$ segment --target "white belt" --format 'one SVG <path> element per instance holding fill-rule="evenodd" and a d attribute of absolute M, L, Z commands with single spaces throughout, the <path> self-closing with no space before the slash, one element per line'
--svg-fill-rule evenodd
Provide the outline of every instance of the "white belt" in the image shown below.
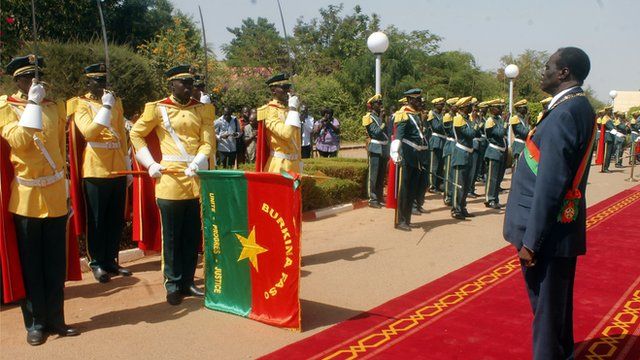
<path fill-rule="evenodd" d="M 523 140 L 518 138 L 514 138 L 514 141 L 517 142 L 525 144 L 527 143 Z"/>
<path fill-rule="evenodd" d="M 631 134 L 638 135 L 640 135 L 637 131 L 631 131 Z"/>
<path fill-rule="evenodd" d="M 16 181 L 20 184 L 24 186 L 33 187 L 45 187 L 57 182 L 64 178 L 64 171 L 59 171 L 53 175 L 45 176 L 34 179 L 27 179 L 16 176 Z"/>
<path fill-rule="evenodd" d="M 447 142 L 448 141 L 452 141 L 452 142 L 456 141 L 455 138 L 450 137 L 446 137 Z"/>
<path fill-rule="evenodd" d="M 388 141 L 386 140 L 382 141 L 374 139 L 370 139 L 370 142 L 375 144 L 386 145 L 388 144 Z"/>
<path fill-rule="evenodd" d="M 433 131 L 432 135 L 443 139 L 447 139 L 448 138 L 444 135 L 434 132 Z"/>
<path fill-rule="evenodd" d="M 479 141 L 481 141 L 485 138 L 481 137 L 476 137 L 472 140 Z"/>
<path fill-rule="evenodd" d="M 507 149 L 505 147 L 501 147 L 492 143 L 489 143 L 489 147 L 493 148 L 502 152 L 503 152 Z"/>
<path fill-rule="evenodd" d="M 275 151 L 271 151 L 270 153 L 273 157 L 281 159 L 289 160 L 293 161 L 294 160 L 298 160 L 298 155 L 296 154 L 288 154 L 281 152 Z"/>
<path fill-rule="evenodd" d="M 421 151 L 428 150 L 428 146 L 422 146 L 414 143 L 409 140 L 405 139 L 402 139 L 402 143 L 404 143 L 408 145 L 418 151 Z"/>
<path fill-rule="evenodd" d="M 456 142 L 456 147 L 469 153 L 473 153 L 474 149 L 472 148 L 470 148 L 460 143 Z"/>
<path fill-rule="evenodd" d="M 180 162 L 191 163 L 195 158 L 195 156 L 189 155 L 185 156 L 181 155 L 172 155 L 162 154 L 162 159 L 163 161 L 174 162 Z"/>
<path fill-rule="evenodd" d="M 614 135 L 621 138 L 624 138 L 626 135 L 622 133 L 619 132 Z"/>
<path fill-rule="evenodd" d="M 92 148 L 111 149 L 119 149 L 121 145 L 117 142 L 87 142 L 88 143 L 86 144 Z"/>

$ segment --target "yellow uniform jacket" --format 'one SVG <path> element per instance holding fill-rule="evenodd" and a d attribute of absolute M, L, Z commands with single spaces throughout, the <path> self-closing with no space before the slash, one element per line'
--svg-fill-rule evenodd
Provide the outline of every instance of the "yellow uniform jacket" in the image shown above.
<path fill-rule="evenodd" d="M 67 116 L 73 115 L 75 124 L 87 143 L 82 156 L 82 178 L 102 178 L 115 177 L 110 172 L 127 170 L 126 159 L 128 155 L 128 143 L 124 125 L 123 109 L 121 99 L 117 97 L 116 102 L 111 111 L 111 129 L 93 122 L 93 119 L 102 106 L 100 99 L 92 99 L 90 93 L 83 96 L 70 99 L 67 103 Z"/>
<path fill-rule="evenodd" d="M 136 150 L 147 146 L 146 138 L 150 133 L 154 132 L 158 139 L 163 159 L 160 164 L 168 170 L 184 170 L 191 162 L 196 154 L 202 154 L 209 158 L 216 145 L 213 124 L 214 115 L 209 113 L 213 110 L 213 106 L 207 106 L 193 99 L 186 105 L 181 104 L 171 96 L 163 100 L 146 104 L 143 114 L 131 129 L 130 136 L 132 144 Z M 182 200 L 199 198 L 199 181 L 197 177 L 189 177 L 181 172 L 172 174 L 164 174 L 156 182 L 155 190 L 156 198 L 170 200 Z M 164 123 L 163 111 L 165 110 L 170 124 L 187 154 L 183 154 L 171 135 Z"/>
<path fill-rule="evenodd" d="M 291 171 L 298 173 L 302 173 L 301 152 L 301 133 L 300 128 L 285 124 L 286 117 L 288 112 L 287 106 L 276 100 L 273 100 L 258 110 L 258 120 L 264 122 L 270 153 L 265 166 L 265 171 L 279 174 L 282 170 Z"/>
<path fill-rule="evenodd" d="M 21 91 L 9 97 L 5 96 L 0 97 L 0 131 L 2 138 L 6 140 L 11 149 L 10 158 L 16 178 L 11 184 L 11 192 L 9 204 L 9 212 L 22 216 L 40 218 L 65 216 L 68 212 L 67 201 L 65 148 L 66 140 L 65 136 L 66 118 L 64 103 L 59 104 L 46 99 L 40 104 L 42 111 L 43 131 L 30 129 L 17 125 L 27 103 L 27 97 Z M 38 142 L 43 145 L 53 164 L 54 169 L 38 146 Z M 39 182 L 41 185 L 33 185 Z M 31 185 L 23 185 L 30 182 Z"/>

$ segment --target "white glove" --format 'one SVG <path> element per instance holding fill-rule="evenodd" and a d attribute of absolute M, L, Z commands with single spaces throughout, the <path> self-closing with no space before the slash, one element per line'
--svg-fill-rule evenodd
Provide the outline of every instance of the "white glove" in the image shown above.
<path fill-rule="evenodd" d="M 289 110 L 286 118 L 285 125 L 287 125 L 299 128 L 301 127 L 301 124 L 299 112 L 294 110 Z"/>
<path fill-rule="evenodd" d="M 39 82 L 38 84 L 34 78 L 33 81 L 28 93 L 28 100 L 33 102 L 37 104 L 40 104 L 44 98 L 46 94 L 44 87 Z"/>
<path fill-rule="evenodd" d="M 390 149 L 390 156 L 392 160 L 396 164 L 400 162 L 400 156 L 399 152 L 401 141 L 396 139 L 391 142 Z"/>
<path fill-rule="evenodd" d="M 196 171 L 206 169 L 208 165 L 208 161 L 205 155 L 200 153 L 198 153 L 195 157 L 194 159 L 187 167 L 184 171 L 185 175 L 189 177 L 193 177 L 196 176 Z"/>
<path fill-rule="evenodd" d="M 25 108 L 20 118 L 18 125 L 22 127 L 34 129 L 38 130 L 42 130 L 43 126 L 42 125 L 42 113 L 41 106 L 30 103 L 28 103 Z"/>
<path fill-rule="evenodd" d="M 208 94 L 202 93 L 201 97 L 200 98 L 200 102 L 204 104 L 210 104 L 211 102 L 211 100 Z"/>
<path fill-rule="evenodd" d="M 110 91 L 104 90 L 104 93 L 102 97 L 102 105 L 106 105 L 112 107 L 115 105 L 116 99 L 114 95 Z"/>
<path fill-rule="evenodd" d="M 612 129 L 610 132 L 611 134 L 616 136 L 618 135 L 618 131 L 616 129 Z"/>
<path fill-rule="evenodd" d="M 151 177 L 158 178 L 162 175 L 160 171 L 166 169 L 155 161 L 147 147 L 143 147 L 136 152 L 136 158 L 144 167 L 148 169 L 148 172 Z"/>
<path fill-rule="evenodd" d="M 109 109 L 103 106 L 98 111 L 93 120 L 93 122 L 108 128 L 111 126 L 111 109 Z"/>
<path fill-rule="evenodd" d="M 290 96 L 288 102 L 288 106 L 290 109 L 293 108 L 297 110 L 299 107 L 299 100 L 298 96 Z"/>

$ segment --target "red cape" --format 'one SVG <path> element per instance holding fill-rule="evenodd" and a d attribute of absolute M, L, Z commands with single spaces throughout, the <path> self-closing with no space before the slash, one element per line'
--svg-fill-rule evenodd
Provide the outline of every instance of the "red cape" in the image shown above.
<path fill-rule="evenodd" d="M 386 207 L 392 209 L 397 209 L 397 201 L 399 184 L 397 184 L 398 180 L 398 175 L 399 169 L 390 157 L 388 163 L 388 177 L 387 186 Z M 396 127 L 394 123 L 393 128 L 393 134 L 391 138 L 392 142 L 395 138 Z"/>
<path fill-rule="evenodd" d="M 8 144 L 4 139 L 0 138 L 0 167 L 2 171 L 0 173 L 0 258 L 2 273 L 2 296 L 4 303 L 8 303 L 17 301 L 25 297 L 25 291 L 13 219 L 13 215 L 8 210 L 9 199 L 11 192 L 10 187 L 14 177 L 14 170 L 10 160 L 10 148 Z M 74 281 L 81 280 L 82 276 L 79 259 L 77 238 L 75 234 L 74 227 L 70 225 L 74 216 L 73 211 L 67 221 L 67 267 L 66 272 L 68 281 Z"/>
<path fill-rule="evenodd" d="M 256 149 L 256 153 L 255 172 L 263 172 L 269 155 L 269 147 L 267 141 L 266 133 L 266 129 L 263 121 L 259 121 L 258 124 L 257 140 Z"/>
<path fill-rule="evenodd" d="M 595 163 L 596 165 L 600 165 L 603 163 L 604 159 L 604 154 L 605 132 L 605 125 L 601 123 L 600 128 L 600 137 L 598 142 L 597 151 L 597 155 Z"/>

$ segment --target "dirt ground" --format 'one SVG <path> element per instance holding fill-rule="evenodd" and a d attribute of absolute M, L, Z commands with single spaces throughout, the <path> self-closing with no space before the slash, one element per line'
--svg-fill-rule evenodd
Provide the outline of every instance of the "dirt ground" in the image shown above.
<path fill-rule="evenodd" d="M 27 345 L 19 306 L 3 306 L 0 315 L 0 359 L 46 358 L 51 359 L 177 359 L 191 357 L 229 359 L 254 358 L 306 337 L 405 293 L 507 245 L 502 238 L 503 211 L 485 209 L 482 198 L 470 199 L 469 210 L 478 216 L 465 222 L 453 219 L 439 196 L 430 195 L 425 207 L 430 212 L 412 219 L 420 227 L 409 233 L 393 230 L 393 211 L 386 209 L 359 209 L 321 220 L 303 223 L 301 296 L 303 331 L 299 333 L 282 330 L 236 316 L 205 309 L 201 300 L 187 298 L 180 306 L 170 306 L 165 301 L 159 256 L 150 256 L 128 265 L 135 275 L 129 278 L 115 278 L 108 284 L 98 284 L 86 273 L 84 281 L 67 284 L 65 308 L 67 322 L 82 330 L 80 337 L 68 338 L 49 337 L 45 345 L 37 347 Z M 610 174 L 599 174 L 595 165 L 591 170 L 587 199 L 590 205 L 636 184 L 625 181 L 629 176 L 629 167 Z M 196 273 L 202 286 L 202 267 Z M 483 186 L 477 186 L 478 193 L 484 194 Z M 500 201 L 506 202 L 507 194 L 502 194 Z M 508 177 L 503 186 L 509 187 Z M 353 156 L 362 156 L 356 150 Z"/>

